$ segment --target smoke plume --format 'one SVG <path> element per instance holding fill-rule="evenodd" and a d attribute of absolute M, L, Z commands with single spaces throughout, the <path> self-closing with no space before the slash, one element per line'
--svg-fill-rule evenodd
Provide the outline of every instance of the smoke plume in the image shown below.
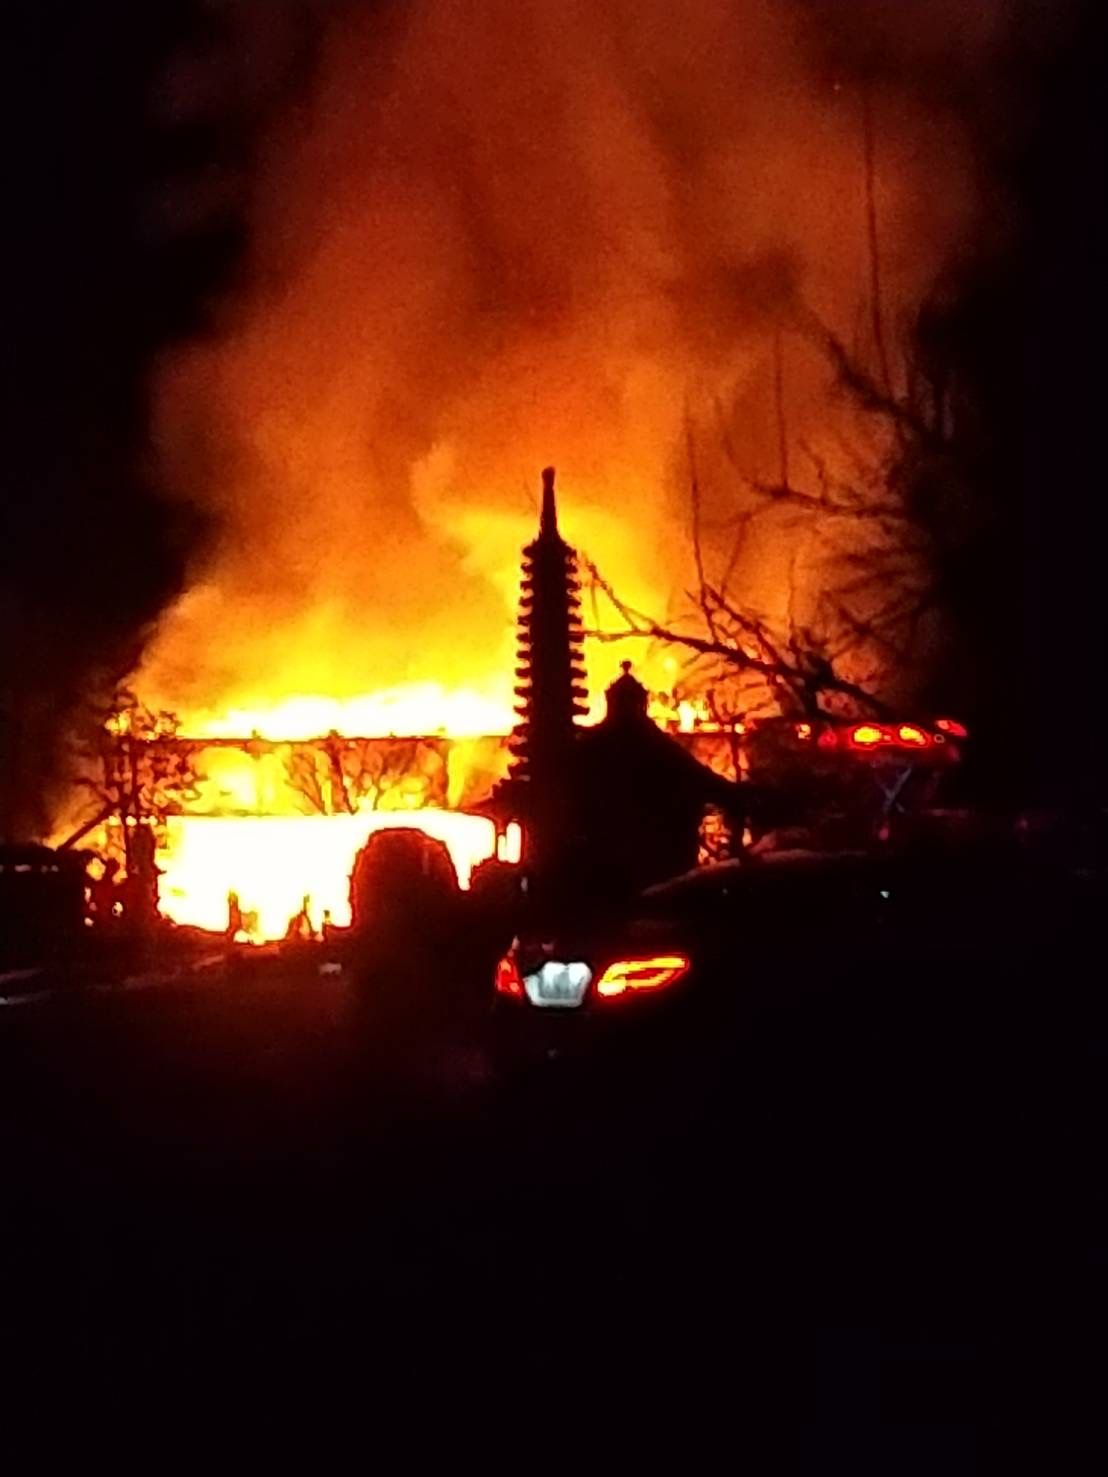
<path fill-rule="evenodd" d="M 782 443 L 773 383 L 780 369 L 788 438 L 837 454 L 845 413 L 799 327 L 816 316 L 852 344 L 865 341 L 871 276 L 864 202 L 863 110 L 872 118 L 883 312 L 891 326 L 906 318 L 945 263 L 971 239 L 981 219 L 958 107 L 1006 21 L 1005 4 L 882 4 L 877 0 L 689 0 L 411 0 L 403 5 L 324 5 L 313 93 L 269 130 L 254 183 L 248 286 L 228 303 L 216 337 L 162 358 L 153 406 L 160 475 L 170 491 L 201 500 L 223 532 L 162 628 L 141 676 L 143 691 L 196 717 L 319 692 L 344 697 L 423 679 L 500 691 L 507 685 L 518 550 L 533 528 L 539 467 L 557 463 L 566 536 L 594 558 L 629 603 L 663 613 L 689 584 L 686 426 L 726 423 L 736 461 L 752 476 L 775 477 Z M 764 540 L 754 544 L 738 579 L 756 605 L 780 604 L 784 550 Z M 721 527 L 734 494 L 733 473 L 707 456 L 709 526 Z"/>

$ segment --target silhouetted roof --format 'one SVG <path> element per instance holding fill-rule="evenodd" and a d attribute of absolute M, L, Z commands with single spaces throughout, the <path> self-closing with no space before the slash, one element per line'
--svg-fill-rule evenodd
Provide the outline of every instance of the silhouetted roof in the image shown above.
<path fill-rule="evenodd" d="M 606 695 L 610 705 L 625 707 L 645 707 L 648 700 L 648 691 L 631 673 L 631 662 L 626 660 L 621 663 L 621 675 L 607 688 Z"/>

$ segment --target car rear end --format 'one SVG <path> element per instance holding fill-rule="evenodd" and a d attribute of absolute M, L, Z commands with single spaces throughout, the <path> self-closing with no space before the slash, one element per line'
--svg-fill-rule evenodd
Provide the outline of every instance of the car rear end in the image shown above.
<path fill-rule="evenodd" d="M 497 965 L 493 987 L 496 1036 L 500 1058 L 519 1063 L 537 1059 L 560 1060 L 590 1052 L 617 1036 L 623 1038 L 656 1028 L 686 1004 L 696 978 L 688 946 L 676 930 L 654 920 L 637 920 L 606 928 L 569 928 L 519 935 Z"/>

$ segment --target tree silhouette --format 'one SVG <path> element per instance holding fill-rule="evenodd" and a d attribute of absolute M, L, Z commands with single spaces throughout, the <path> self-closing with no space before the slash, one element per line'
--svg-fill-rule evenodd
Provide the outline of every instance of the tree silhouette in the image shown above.
<path fill-rule="evenodd" d="M 694 580 L 676 617 L 665 621 L 629 606 L 595 565 L 585 560 L 598 621 L 589 635 L 604 642 L 638 637 L 681 650 L 688 690 L 726 705 L 735 716 L 889 716 L 906 671 L 926 671 L 927 655 L 944 620 L 958 621 L 979 595 L 973 579 L 993 528 L 977 489 L 980 434 L 969 398 L 962 392 L 937 334 L 938 308 L 925 308 L 902 342 L 898 375 L 888 369 L 887 350 L 876 375 L 861 355 L 812 319 L 806 325 L 859 429 L 854 444 L 842 439 L 834 468 L 817 449 L 803 441 L 790 458 L 783 446 L 778 480 L 759 480 L 746 475 L 718 405 L 715 430 L 732 482 L 729 539 L 708 549 L 693 428 L 688 427 L 690 529 Z M 791 538 L 809 537 L 823 552 L 823 587 L 800 600 L 794 560 L 784 615 L 772 618 L 739 598 L 733 586 L 758 524 L 783 510 L 792 518 Z M 614 626 L 601 623 L 601 607 L 616 618 Z"/>
<path fill-rule="evenodd" d="M 293 745 L 286 761 L 286 780 L 309 814 L 353 814 L 366 811 L 419 809 L 445 802 L 445 761 L 440 745 L 422 738 L 348 738 L 333 732 L 315 743 Z"/>
<path fill-rule="evenodd" d="M 119 689 L 80 750 L 81 785 L 99 804 L 102 814 L 125 821 L 162 823 L 168 815 L 186 810 L 198 797 L 198 778 L 190 747 L 179 742 L 179 721 L 175 713 L 147 708 L 129 689 Z"/>

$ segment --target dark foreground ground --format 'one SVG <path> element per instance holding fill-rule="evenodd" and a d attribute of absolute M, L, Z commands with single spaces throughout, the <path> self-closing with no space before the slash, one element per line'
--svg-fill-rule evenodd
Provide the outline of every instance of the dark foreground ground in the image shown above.
<path fill-rule="evenodd" d="M 269 1424 L 312 1393 L 355 1413 L 371 1452 L 377 1424 L 403 1406 L 434 1429 L 457 1401 L 478 1429 L 518 1420 L 543 1445 L 585 1411 L 603 1415 L 623 1452 L 675 1442 L 684 1468 L 739 1460 L 767 1435 L 781 1462 L 801 1471 L 972 1472 L 998 1371 L 1010 1407 L 1024 1401 L 1042 1348 L 1064 1346 L 1070 1297 L 1088 1297 L 1091 1247 L 1067 1217 L 1066 1165 L 1098 1162 L 1099 1122 L 1084 1074 L 1095 1030 L 1088 906 L 972 951 L 953 938 L 878 971 L 855 963 L 850 937 L 824 939 L 801 960 L 791 939 L 766 940 L 712 980 L 711 1005 L 651 1034 L 516 1071 L 493 1056 L 485 1027 L 377 1041 L 352 1012 L 343 978 L 319 975 L 313 960 L 218 972 L 158 989 L 64 993 L 0 1011 L 5 1362 L 63 1414 L 76 1387 L 126 1406 L 140 1386 L 187 1393 L 196 1422 L 208 1415 L 212 1390 L 263 1392 Z"/>

